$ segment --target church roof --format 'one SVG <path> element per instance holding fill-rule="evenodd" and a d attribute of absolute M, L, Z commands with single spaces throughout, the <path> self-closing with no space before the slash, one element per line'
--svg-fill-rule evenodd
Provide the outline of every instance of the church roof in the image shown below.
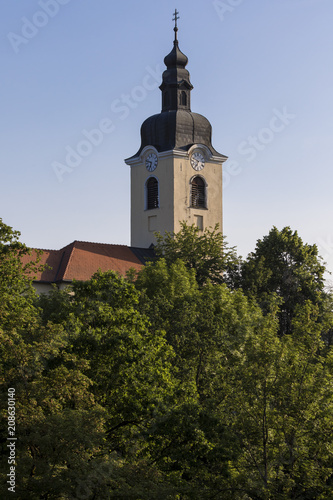
<path fill-rule="evenodd" d="M 143 150 L 147 146 L 154 146 L 158 152 L 164 152 L 172 150 L 188 151 L 195 144 L 203 144 L 211 151 L 212 155 L 225 159 L 227 158 L 215 150 L 212 144 L 212 127 L 208 119 L 201 115 L 191 111 L 191 92 L 194 86 L 191 84 L 189 71 L 186 68 L 188 61 L 187 56 L 180 51 L 177 36 L 178 29 L 176 25 L 175 30 L 175 38 L 173 44 L 173 48 L 169 54 L 164 58 L 164 62 L 167 67 L 162 76 L 162 83 L 159 87 L 162 93 L 162 109 L 160 113 L 149 117 L 143 123 L 141 127 L 141 145 L 137 153 L 126 161 L 130 161 L 138 158 Z"/>
<path fill-rule="evenodd" d="M 74 280 L 81 281 L 89 280 L 98 270 L 105 271 L 112 270 L 124 276 L 129 269 L 133 268 L 137 271 L 140 270 L 146 261 L 153 258 L 154 254 L 153 249 L 143 249 L 121 245 L 94 243 L 79 241 L 75 241 L 59 250 L 42 250 L 41 260 L 40 264 L 46 264 L 47 268 L 36 275 L 33 281 L 44 283 L 55 283 L 70 282 Z M 36 259 L 37 249 L 33 249 L 32 255 L 25 255 L 22 260 L 24 264 Z"/>
<path fill-rule="evenodd" d="M 152 145 L 160 152 L 172 150 L 183 150 L 187 151 L 195 144 L 202 144 L 208 147 L 212 154 L 219 157 L 224 158 L 224 156 L 217 152 L 212 145 L 212 128 L 208 119 L 201 115 L 187 110 L 178 109 L 159 113 L 147 118 L 142 125 L 141 130 L 141 146 L 135 157 L 139 156 L 142 150 L 148 145 Z"/>

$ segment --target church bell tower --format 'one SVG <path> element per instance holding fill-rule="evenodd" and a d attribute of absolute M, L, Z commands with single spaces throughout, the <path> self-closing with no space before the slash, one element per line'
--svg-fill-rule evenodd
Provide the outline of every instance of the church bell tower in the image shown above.
<path fill-rule="evenodd" d="M 152 116 L 145 120 L 141 128 L 141 147 L 135 155 L 125 161 L 131 168 L 131 246 L 145 248 L 156 242 L 153 232 L 179 232 L 180 222 L 185 221 L 188 225 L 195 224 L 201 231 L 208 227 L 213 227 L 218 223 L 222 232 L 222 163 L 228 159 L 214 149 L 211 142 L 212 130 L 210 122 L 202 115 L 191 112 L 191 92 L 193 87 L 190 81 L 190 75 L 186 67 L 189 59 L 180 51 L 177 36 L 178 32 L 177 21 L 179 19 L 177 9 L 174 15 L 175 26 L 174 30 L 175 34 L 172 51 L 165 57 L 164 62 L 166 66 L 160 87 L 162 94 L 162 112 Z"/>

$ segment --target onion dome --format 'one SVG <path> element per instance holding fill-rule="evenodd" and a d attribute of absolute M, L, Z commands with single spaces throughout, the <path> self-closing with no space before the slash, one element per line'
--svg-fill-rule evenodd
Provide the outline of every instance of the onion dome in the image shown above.
<path fill-rule="evenodd" d="M 176 67 L 185 68 L 188 62 L 188 60 L 187 56 L 180 51 L 178 45 L 178 41 L 179 40 L 175 39 L 174 44 L 174 46 L 171 52 L 164 58 L 164 62 L 168 69 L 174 67 Z"/>
<path fill-rule="evenodd" d="M 202 144 L 207 146 L 213 155 L 220 155 L 214 149 L 211 143 L 212 129 L 210 122 L 202 115 L 186 110 L 173 110 L 154 115 L 145 120 L 141 128 L 141 136 L 142 144 L 137 157 L 145 146 L 152 145 L 160 152 L 178 149 L 188 151 L 193 144 Z"/>

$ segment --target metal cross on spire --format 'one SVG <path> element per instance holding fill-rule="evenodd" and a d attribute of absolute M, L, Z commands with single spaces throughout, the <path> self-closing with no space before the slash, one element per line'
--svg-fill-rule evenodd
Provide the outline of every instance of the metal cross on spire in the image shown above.
<path fill-rule="evenodd" d="M 175 9 L 173 20 L 174 22 L 175 20 L 175 28 L 177 28 L 177 20 L 180 19 L 179 15 L 179 11 L 178 13 L 177 9 Z"/>
<path fill-rule="evenodd" d="M 175 33 L 175 41 L 177 41 L 177 30 L 178 32 L 177 20 L 180 19 L 179 14 L 179 13 L 176 8 L 175 11 L 173 15 L 173 21 L 175 21 L 175 25 L 174 29 Z"/>

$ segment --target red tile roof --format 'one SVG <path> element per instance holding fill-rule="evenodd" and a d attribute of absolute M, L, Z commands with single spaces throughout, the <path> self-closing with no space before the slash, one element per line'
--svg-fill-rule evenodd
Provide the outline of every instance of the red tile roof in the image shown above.
<path fill-rule="evenodd" d="M 153 257 L 153 251 L 149 249 L 139 249 L 122 245 L 105 244 L 76 241 L 59 250 L 42 250 L 41 260 L 40 264 L 47 264 L 50 268 L 38 273 L 35 277 L 34 281 L 45 282 L 65 282 L 74 280 L 83 281 L 90 279 L 92 275 L 100 269 L 103 271 L 112 270 L 124 276 L 131 267 L 136 270 L 140 270 L 144 264 L 146 259 Z M 36 260 L 37 249 L 33 249 L 32 255 L 28 255 L 23 258 L 23 264 Z"/>

